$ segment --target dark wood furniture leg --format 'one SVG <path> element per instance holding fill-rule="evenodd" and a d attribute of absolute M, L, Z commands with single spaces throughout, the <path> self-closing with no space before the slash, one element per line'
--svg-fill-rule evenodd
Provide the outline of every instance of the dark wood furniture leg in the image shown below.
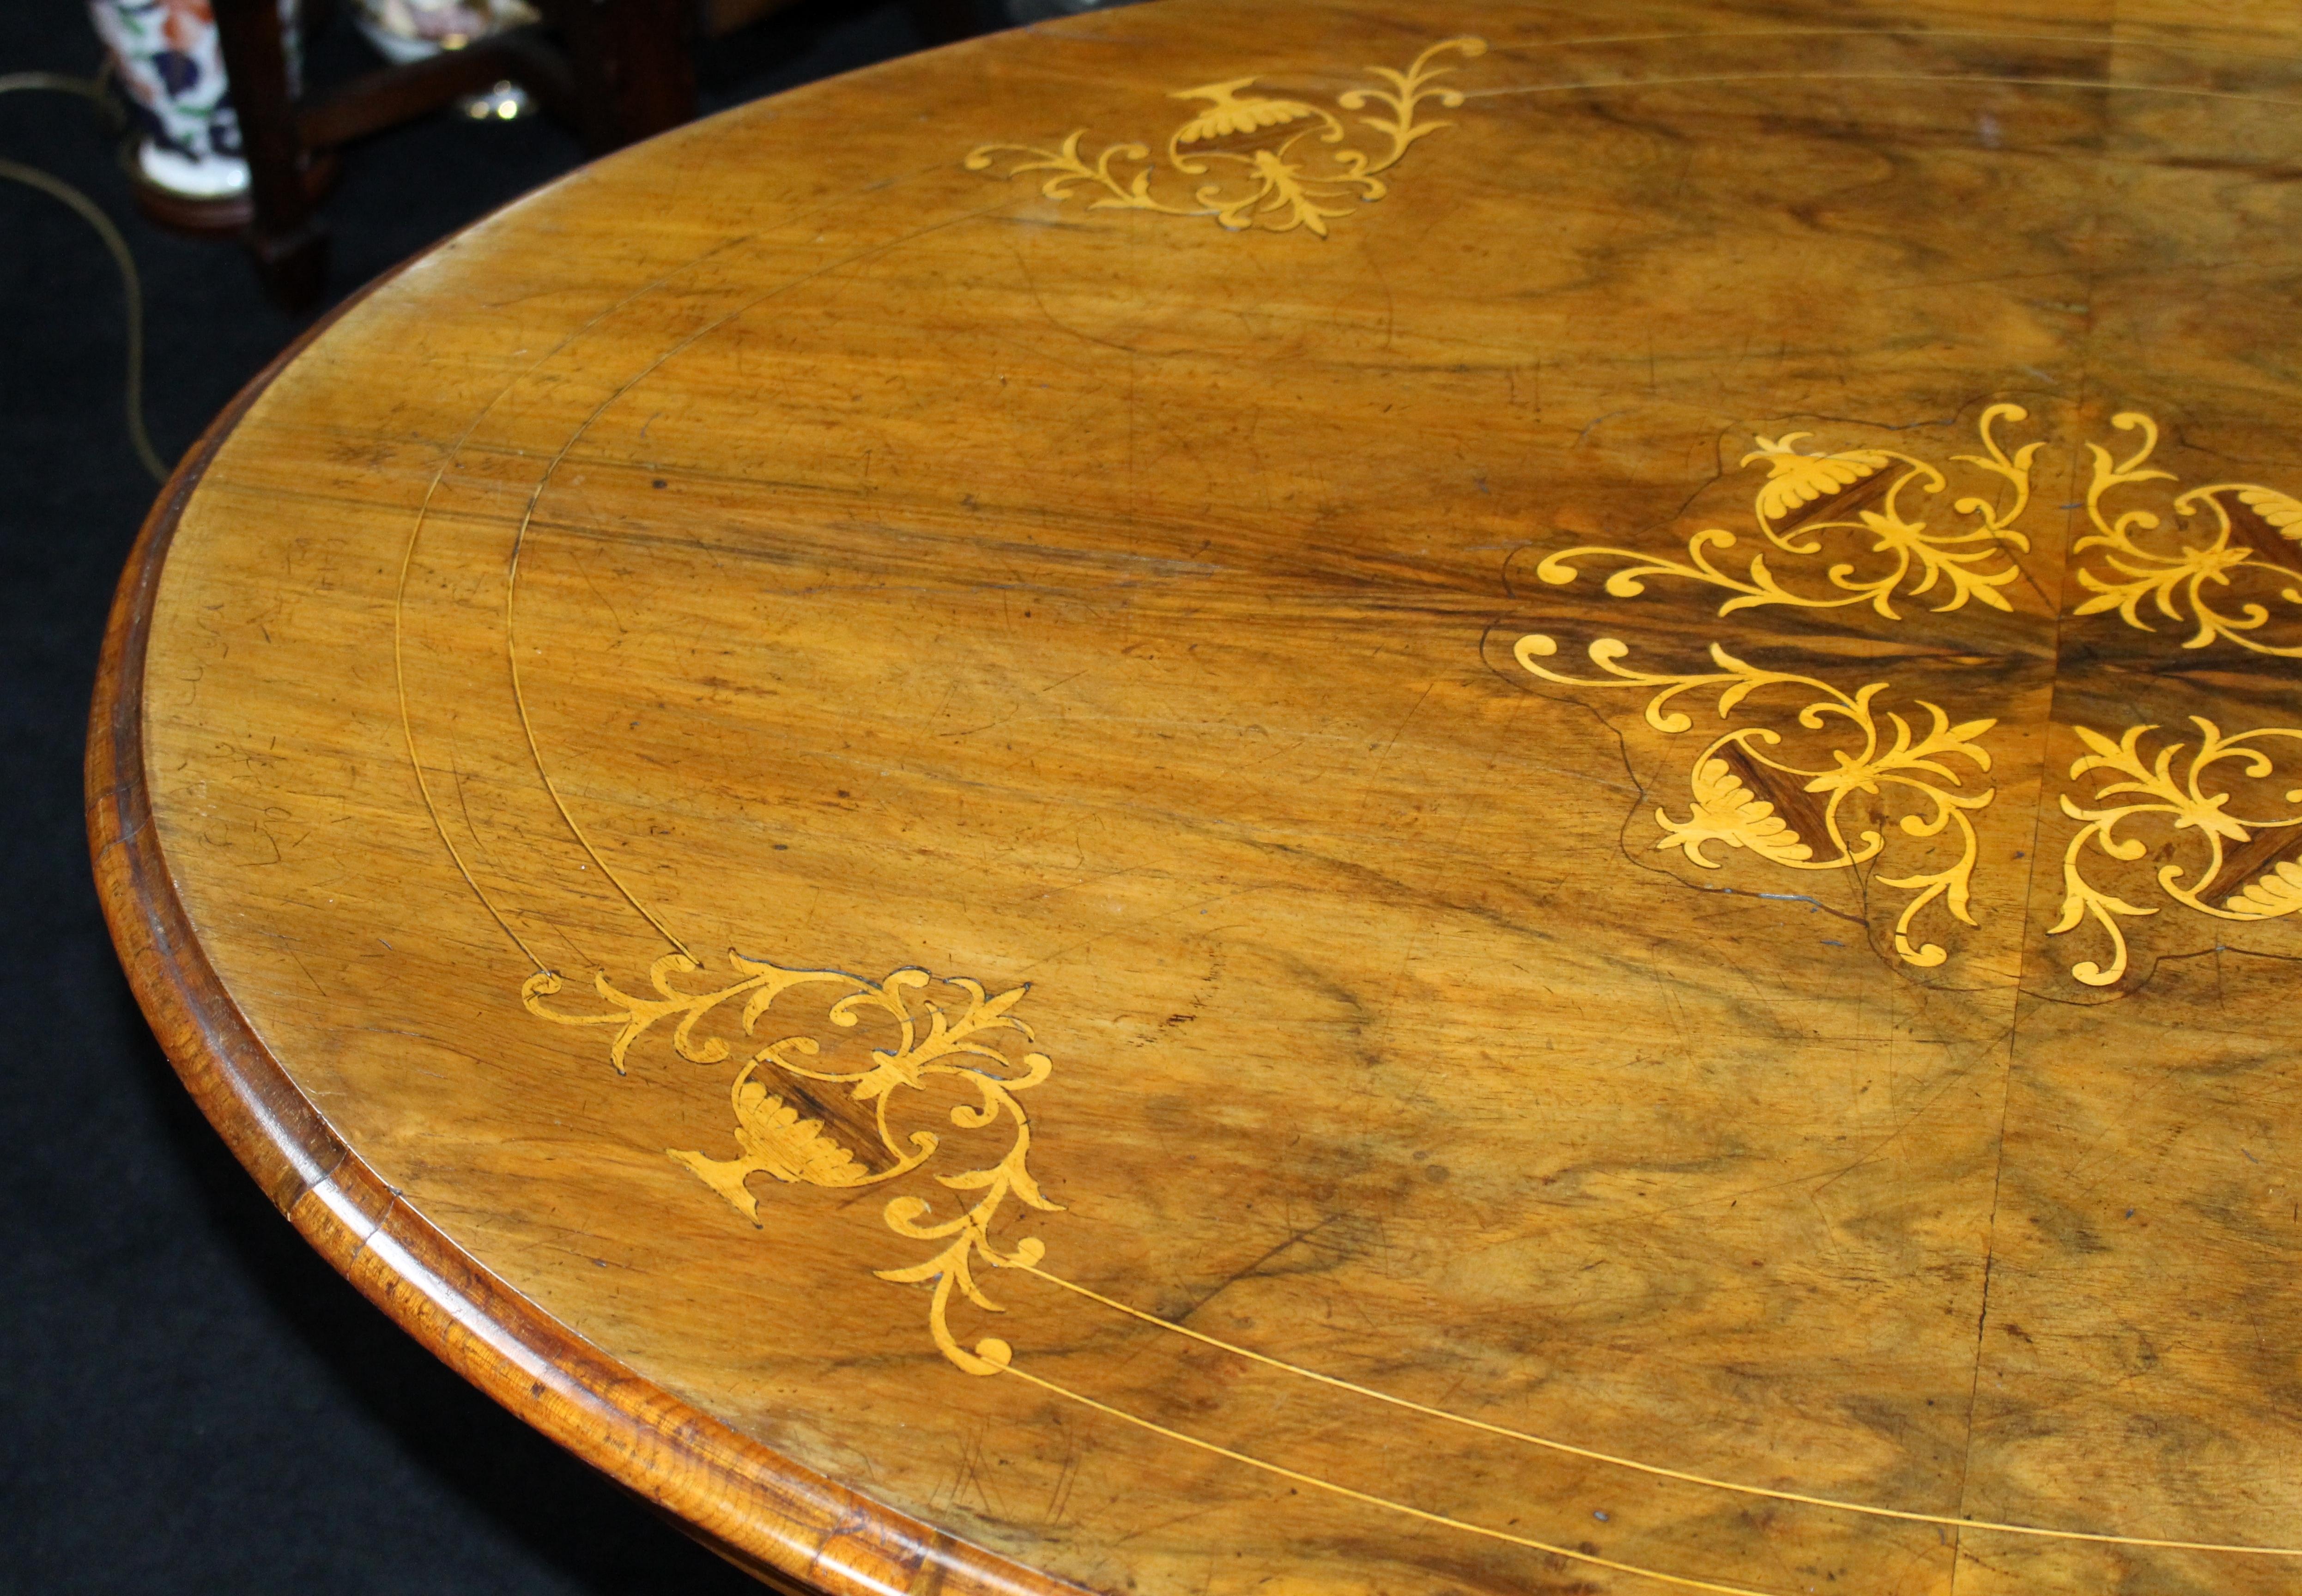
<path fill-rule="evenodd" d="M 974 37 L 986 29 L 980 0 L 907 0 L 906 10 L 915 29 L 928 45 L 941 46 Z"/>
<path fill-rule="evenodd" d="M 635 141 L 692 121 L 696 112 L 694 75 L 691 51 L 694 9 L 688 0 L 601 0 L 602 39 L 609 56 L 613 111 L 622 143 Z"/>
<path fill-rule="evenodd" d="M 601 154 L 693 119 L 695 108 L 693 65 L 689 55 L 691 13 L 687 0 L 548 0 L 542 9 L 561 35 L 582 108 L 577 127 L 591 154 Z"/>
<path fill-rule="evenodd" d="M 298 134 L 290 86 L 277 0 L 214 0 L 214 13 L 249 175 L 252 215 L 245 239 L 267 295 L 286 308 L 301 311 L 317 302 L 325 283 L 327 238 L 305 187 L 307 153 Z"/>

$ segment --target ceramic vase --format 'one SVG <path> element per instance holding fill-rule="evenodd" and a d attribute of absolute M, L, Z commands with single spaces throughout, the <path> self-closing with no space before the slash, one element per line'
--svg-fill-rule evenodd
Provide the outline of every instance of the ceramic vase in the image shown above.
<path fill-rule="evenodd" d="M 209 0 L 90 0 L 91 15 L 142 130 L 135 161 L 142 178 L 164 190 L 197 199 L 223 199 L 244 193 L 249 181 Z M 291 94 L 301 66 L 296 0 L 279 0 Z"/>

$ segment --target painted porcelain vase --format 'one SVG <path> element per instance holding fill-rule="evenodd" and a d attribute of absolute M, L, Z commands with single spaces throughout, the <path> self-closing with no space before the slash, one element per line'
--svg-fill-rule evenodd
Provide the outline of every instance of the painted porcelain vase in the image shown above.
<path fill-rule="evenodd" d="M 209 0 L 89 0 L 92 18 L 143 129 L 136 162 L 144 179 L 172 192 L 200 198 L 223 198 L 244 192 L 249 181 Z M 296 0 L 281 0 L 281 16 L 292 90 L 301 66 Z"/>

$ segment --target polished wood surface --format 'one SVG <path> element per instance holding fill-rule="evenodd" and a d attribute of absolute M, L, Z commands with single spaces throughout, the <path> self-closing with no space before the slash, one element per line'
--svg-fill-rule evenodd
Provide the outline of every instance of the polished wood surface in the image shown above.
<path fill-rule="evenodd" d="M 836 1591 L 2036 1592 L 2273 1593 L 2302 1584 L 2302 1068 L 2292 1042 L 2302 903 L 2302 23 L 2268 7 L 1285 6 L 1164 2 L 919 56 L 667 134 L 513 206 L 379 287 L 245 396 L 168 491 L 121 592 L 91 740 L 91 833 L 115 936 L 155 1028 L 212 1119 L 310 1240 L 475 1383 L 767 1577 Z"/>

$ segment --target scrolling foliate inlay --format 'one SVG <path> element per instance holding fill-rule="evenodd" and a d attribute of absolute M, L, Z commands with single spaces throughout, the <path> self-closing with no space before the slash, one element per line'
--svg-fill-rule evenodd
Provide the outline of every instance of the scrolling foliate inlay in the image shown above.
<path fill-rule="evenodd" d="M 1927 723 L 1878 704 L 1892 685 L 1876 681 L 1849 692 L 1813 676 L 1757 668 L 1713 643 L 1714 672 L 1655 673 L 1624 666 L 1627 643 L 1602 636 L 1587 648 L 1601 676 L 1570 675 L 1546 663 L 1558 650 L 1547 634 L 1521 636 L 1514 658 L 1536 677 L 1567 686 L 1650 689 L 1646 724 L 1669 736 L 1692 730 L 1693 719 L 1669 704 L 1683 693 L 1716 688 L 1722 722 L 1756 693 L 1797 693 L 1796 726 L 1832 735 L 1824 764 L 1785 758 L 1783 732 L 1757 723 L 1723 730 L 1695 755 L 1687 775 L 1691 809 L 1684 820 L 1658 807 L 1659 850 L 1676 850 L 1701 869 L 1719 869 L 1711 844 L 1745 850 L 1776 866 L 1806 871 L 1852 870 L 1879 858 L 1889 845 L 1882 808 L 1888 794 L 1918 805 L 1895 822 L 1906 838 L 1946 839 L 1956 853 L 1946 865 L 1877 879 L 1879 885 L 1911 893 L 1892 929 L 1896 958 L 1917 968 L 1942 965 L 1947 949 L 1914 933 L 1917 917 L 1935 904 L 1968 927 L 1979 847 L 1972 816 L 1991 803 L 1990 756 L 1979 740 L 1997 724 L 1990 717 L 1957 720 L 1933 701 L 1912 700 Z M 2004 401 L 1987 407 L 1974 424 L 1979 452 L 1952 455 L 1949 465 L 1970 468 L 1971 481 L 1954 491 L 1952 474 L 1914 453 L 1877 445 L 1804 451 L 1805 431 L 1758 435 L 1738 464 L 1767 467 L 1752 496 L 1750 529 L 1708 525 L 1687 538 L 1684 558 L 1594 543 L 1551 553 L 1536 567 L 1541 580 L 1559 587 L 1577 582 L 1586 563 L 1616 562 L 1603 586 L 1609 597 L 1636 598 L 1652 579 L 1688 580 L 1726 592 L 1718 616 L 1775 605 L 1826 611 L 1863 608 L 1899 623 L 1898 599 L 1945 614 L 1973 603 L 2011 612 L 2004 590 L 2021 575 L 2012 557 L 2031 548 L 2017 524 L 2029 506 L 2037 441 L 2009 451 L 1996 434 L 2001 424 L 2029 419 L 2024 407 Z M 1851 822 L 1846 806 L 1858 793 L 1882 805 L 1878 824 Z"/>
<path fill-rule="evenodd" d="M 1771 604 L 1822 609 L 1867 604 L 1885 619 L 1900 619 L 1894 598 L 1928 599 L 1937 612 L 1956 611 L 1971 600 L 2004 611 L 2011 608 L 1999 590 L 2019 576 L 2007 550 L 2028 551 L 2029 541 L 2013 526 L 2029 504 L 2030 466 L 2041 443 L 2027 442 L 2010 458 L 1993 434 L 1996 423 L 2027 419 L 2023 407 L 2003 402 L 1984 410 L 1976 426 L 1983 454 L 1951 457 L 2012 486 L 2010 506 L 1976 492 L 1959 496 L 1949 508 L 1962 525 L 1935 531 L 1904 500 L 1909 489 L 1939 497 L 1949 483 L 1938 466 L 1900 450 L 1865 447 L 1809 454 L 1794 448 L 1808 433 L 1759 437 L 1739 464 L 1766 463 L 1769 473 L 1754 495 L 1753 520 L 1767 548 L 1805 563 L 1842 552 L 1816 583 L 1788 584 L 1769 563 L 1766 548 L 1723 564 L 1720 559 L 1743 543 L 1743 533 L 1713 525 L 1690 536 L 1683 559 L 1603 545 L 1581 546 L 1548 555 L 1536 568 L 1540 579 L 1558 586 L 1577 581 L 1583 562 L 1624 561 L 1606 580 L 1605 592 L 1615 597 L 1636 596 L 1651 577 L 1683 577 L 1728 591 L 1718 615 Z"/>
<path fill-rule="evenodd" d="M 2272 619 L 2267 596 L 2302 610 L 2302 500 L 2264 485 L 2220 482 L 2181 491 L 2171 500 L 2173 527 L 2150 508 L 2129 508 L 2113 516 L 2105 501 L 2110 493 L 2147 481 L 2175 482 L 2174 474 L 2147 464 L 2159 443 L 2159 427 L 2148 416 L 2128 411 L 2112 418 L 2115 428 L 2141 434 L 2139 445 L 2121 462 L 2099 443 L 2088 443 L 2093 469 L 2085 505 L 2093 531 L 2074 543 L 2073 555 L 2098 555 L 2075 572 L 2079 584 L 2094 595 L 2077 607 L 2079 617 L 2115 611 L 2130 627 L 2153 631 L 2145 605 L 2160 618 L 2193 627 L 2183 647 L 2200 650 L 2221 639 L 2267 656 L 2302 657 L 2302 635 L 2281 645 L 2255 635 Z M 2225 589 L 2233 592 L 2235 610 L 2217 607 Z"/>
<path fill-rule="evenodd" d="M 2165 831 L 2164 846 L 2189 848 L 2192 858 L 2163 862 L 2155 872 L 2156 886 L 2168 898 L 2194 911 L 2225 920 L 2264 921 L 2302 911 L 2302 866 L 2292 857 L 2302 851 L 2302 808 L 2266 818 L 2232 812 L 2229 783 L 2214 781 L 2218 765 L 2251 782 L 2283 778 L 2297 785 L 2277 795 L 2289 806 L 2302 806 L 2302 727 L 2271 727 L 2226 734 L 2207 718 L 2191 717 L 2200 736 L 2196 744 L 2168 739 L 2152 755 L 2144 742 L 2158 727 L 2130 727 L 2116 742 L 2084 726 L 2073 728 L 2090 752 L 2071 764 L 2071 780 L 2101 771 L 2114 778 L 2097 785 L 2088 805 L 2062 795 L 2063 813 L 2083 825 L 2066 846 L 2063 862 L 2065 897 L 2051 935 L 2069 934 L 2090 920 L 2111 941 L 2111 962 L 2080 961 L 2071 966 L 2073 978 L 2093 987 L 2113 985 L 2126 974 L 2130 957 L 2122 919 L 2155 915 L 2158 907 L 2137 905 L 2088 881 L 2084 872 L 2090 855 L 2130 863 L 2152 853 L 2151 843 L 2120 832 L 2121 826 L 2151 824 Z M 2288 743 L 2283 767 L 2270 748 Z"/>
<path fill-rule="evenodd" d="M 1087 192 L 1089 210 L 1140 210 L 1177 216 L 1213 218 L 1227 230 L 1305 231 L 1324 238 L 1330 224 L 1389 192 L 1382 177 L 1420 140 L 1451 123 L 1420 119 L 1426 100 L 1449 109 L 1462 105 L 1462 93 L 1432 84 L 1456 69 L 1433 63 L 1448 53 L 1470 60 L 1484 54 L 1485 41 L 1463 36 L 1425 48 L 1405 71 L 1369 68 L 1388 88 L 1361 86 L 1340 94 L 1334 102 L 1344 112 L 1380 111 L 1353 117 L 1359 135 L 1332 111 L 1306 100 L 1255 93 L 1256 77 L 1240 77 L 1176 91 L 1168 97 L 1198 107 L 1166 137 L 1163 164 L 1146 144 L 1127 141 L 1105 147 L 1090 162 L 1079 148 L 1087 130 L 1072 130 L 1055 148 L 1001 143 L 980 146 L 965 157 L 966 169 L 982 172 L 1008 157 L 1007 178 L 1043 172 L 1042 194 L 1059 201 Z"/>
<path fill-rule="evenodd" d="M 1877 858 L 1888 844 L 1874 827 L 1850 830 L 1843 811 L 1851 795 L 1893 788 L 1917 798 L 1925 810 L 1902 816 L 1899 828 L 1913 838 L 1932 838 L 1952 830 L 1960 848 L 1946 868 L 1879 879 L 1881 885 L 1912 893 L 1894 925 L 1894 945 L 1903 962 L 1920 967 L 1939 966 L 1948 955 L 1941 945 L 1911 940 L 1915 917 L 1939 899 L 1952 917 L 1971 927 L 1970 886 L 1979 847 L 1970 815 L 1990 804 L 1992 790 L 1966 791 L 1953 760 L 1987 773 L 1991 758 L 1978 740 L 1996 723 L 1985 718 L 1954 725 L 1938 706 L 1919 700 L 1930 724 L 1920 734 L 1902 713 L 1875 708 L 1888 684 L 1872 682 L 1850 695 L 1813 676 L 1758 669 L 1712 644 L 1718 672 L 1678 675 L 1646 673 L 1620 664 L 1628 646 L 1617 639 L 1598 638 L 1587 651 L 1605 677 L 1572 676 L 1544 663 L 1558 652 L 1555 640 L 1540 634 L 1521 637 L 1514 651 L 1521 666 L 1542 679 L 1567 685 L 1651 689 L 1643 718 L 1657 731 L 1674 736 L 1693 729 L 1693 719 L 1670 703 L 1684 693 L 1716 688 L 1722 721 L 1754 693 L 1785 688 L 1800 698 L 1796 723 L 1811 731 L 1836 731 L 1826 766 L 1794 763 L 1777 756 L 1783 734 L 1764 726 L 1736 727 L 1712 739 L 1694 759 L 1689 778 L 1691 810 L 1684 821 L 1659 806 L 1654 817 L 1664 834 L 1654 848 L 1681 851 L 1693 864 L 1714 869 L 1721 862 L 1705 851 L 1713 842 L 1748 851 L 1775 864 L 1799 870 L 1847 870 Z"/>
<path fill-rule="evenodd" d="M 965 1131 L 1004 1128 L 1007 1147 L 991 1163 L 933 1177 L 950 1192 L 975 1194 L 953 1218 L 938 1218 L 927 1197 L 895 1195 L 882 1208 L 883 1222 L 898 1235 L 937 1248 L 921 1263 L 875 1271 L 885 1281 L 933 1285 L 928 1325 L 937 1348 L 969 1373 L 995 1373 L 1012 1357 L 1007 1342 L 991 1337 L 963 1348 L 948 1323 L 954 1292 L 987 1311 L 1003 1311 L 974 1281 L 975 1264 L 1036 1266 L 1046 1256 L 1042 1242 L 1028 1238 L 1003 1248 L 993 1233 L 1010 1201 L 1046 1212 L 1061 1210 L 1039 1190 L 1029 1167 L 1030 1119 L 1016 1096 L 1048 1079 L 1053 1063 L 1012 1010 L 1029 990 L 1027 984 L 994 995 L 965 977 L 941 981 L 959 997 L 937 1003 L 923 995 L 937 979 L 919 968 L 898 969 L 878 983 L 835 970 L 789 969 L 729 952 L 732 979 L 702 991 L 683 990 L 674 978 L 697 974 L 700 964 L 684 953 L 663 955 L 650 967 L 651 996 L 628 994 L 599 972 L 592 985 L 606 1010 L 574 1013 L 550 1005 L 565 982 L 550 971 L 529 977 L 520 995 L 530 1012 L 563 1026 L 613 1028 L 609 1061 L 622 1074 L 632 1046 L 655 1027 L 669 1021 L 671 1051 L 693 1064 L 723 1064 L 734 1055 L 727 1041 L 697 1029 L 720 1017 L 748 1039 L 783 995 L 804 987 L 831 989 L 821 1019 L 844 1031 L 874 1021 L 893 1032 L 855 1068 L 825 1067 L 820 1043 L 807 1035 L 788 1035 L 752 1050 L 728 1087 L 738 1156 L 724 1160 L 697 1149 L 666 1152 L 755 1225 L 761 1224 L 752 1178 L 841 1189 L 883 1184 L 931 1163 L 943 1143 L 932 1130 L 898 1128 L 897 1101 L 942 1080 L 973 1096 L 949 1107 L 949 1122 Z"/>

